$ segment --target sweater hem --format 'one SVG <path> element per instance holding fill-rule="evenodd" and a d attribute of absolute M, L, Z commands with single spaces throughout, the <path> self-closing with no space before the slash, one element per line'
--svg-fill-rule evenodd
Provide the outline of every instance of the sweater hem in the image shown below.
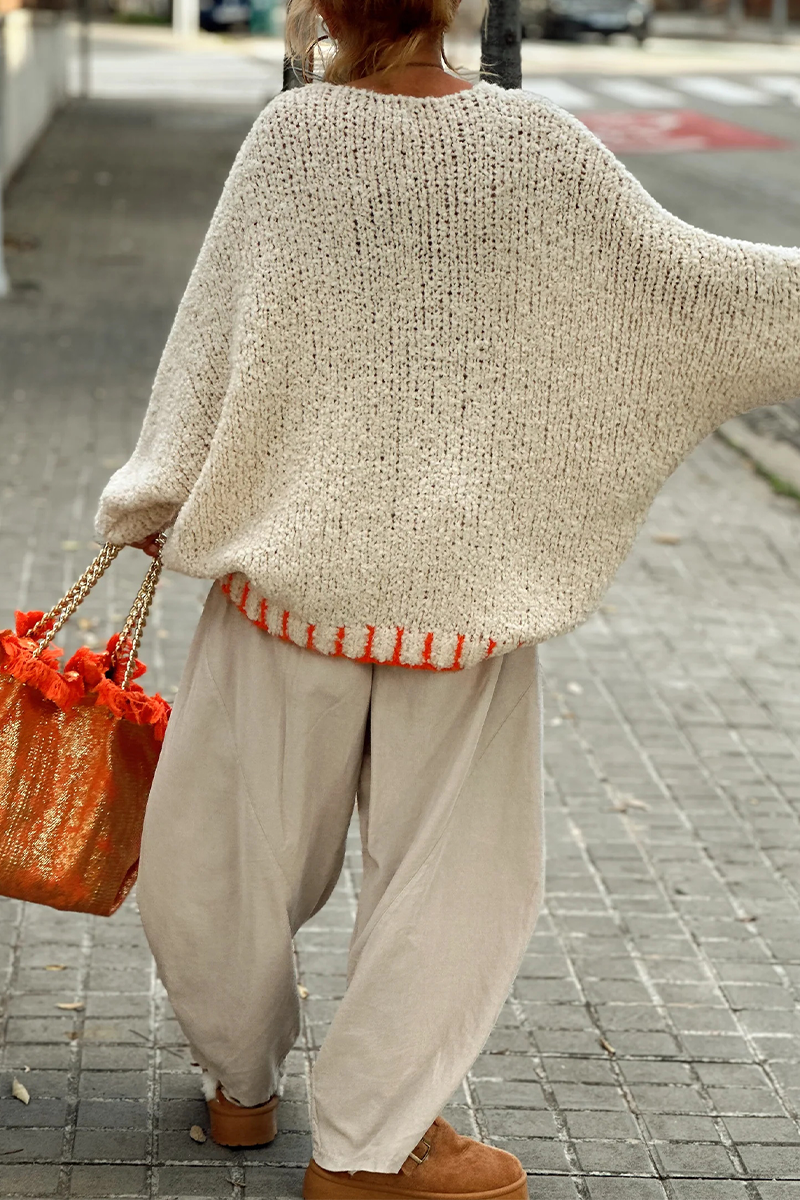
<path fill-rule="evenodd" d="M 521 640 L 500 640 L 489 637 L 473 637 L 461 632 L 436 630 L 421 631 L 398 625 L 343 624 L 310 622 L 302 616 L 273 604 L 240 573 L 232 573 L 221 577 L 216 581 L 230 602 L 257 627 L 282 640 L 330 657 L 343 657 L 356 662 L 378 665 L 392 665 L 409 669 L 448 672 L 465 669 L 491 657 L 496 657 L 518 648 L 525 643 Z"/>

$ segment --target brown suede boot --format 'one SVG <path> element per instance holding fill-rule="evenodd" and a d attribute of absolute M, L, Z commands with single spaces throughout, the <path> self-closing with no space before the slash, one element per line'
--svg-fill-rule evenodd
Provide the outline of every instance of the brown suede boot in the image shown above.
<path fill-rule="evenodd" d="M 266 1102 L 260 1105 L 251 1107 L 240 1106 L 227 1099 L 219 1086 L 215 1098 L 207 1101 L 210 1123 L 210 1132 L 212 1140 L 218 1144 L 231 1147 L 257 1146 L 269 1143 L 277 1136 L 277 1114 L 278 1096 L 274 1095 Z"/>
<path fill-rule="evenodd" d="M 526 1174 L 519 1160 L 510 1153 L 459 1135 L 443 1118 L 439 1116 L 396 1174 L 359 1171 L 354 1173 L 326 1171 L 312 1159 L 304 1177 L 303 1200 L 378 1200 L 383 1197 L 395 1197 L 401 1200 L 527 1200 L 528 1194 Z"/>

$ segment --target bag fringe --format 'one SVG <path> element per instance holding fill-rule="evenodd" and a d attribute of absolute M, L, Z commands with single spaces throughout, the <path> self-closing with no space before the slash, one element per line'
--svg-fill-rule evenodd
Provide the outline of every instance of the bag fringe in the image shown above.
<path fill-rule="evenodd" d="M 158 742 L 163 740 L 172 707 L 160 694 L 148 696 L 139 684 L 131 682 L 125 690 L 120 686 L 125 672 L 124 655 L 116 662 L 113 657 L 119 641 L 119 633 L 112 635 L 104 651 L 96 651 L 86 646 L 79 647 L 67 662 L 62 673 L 58 668 L 63 649 L 51 644 L 38 656 L 33 655 L 38 643 L 26 635 L 42 618 L 42 611 L 16 612 L 16 633 L 9 630 L 0 631 L 0 670 L 35 688 L 46 698 L 65 711 L 85 697 L 97 705 L 105 706 L 114 716 L 138 725 L 150 725 Z M 138 659 L 133 670 L 133 680 L 146 673 L 146 665 Z"/>

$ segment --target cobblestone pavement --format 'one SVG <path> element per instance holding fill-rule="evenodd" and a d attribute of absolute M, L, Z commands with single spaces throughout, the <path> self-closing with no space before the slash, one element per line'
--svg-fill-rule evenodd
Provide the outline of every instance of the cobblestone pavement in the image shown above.
<path fill-rule="evenodd" d="M 669 480 L 602 610 L 579 630 L 544 646 L 549 841 L 548 905 L 496 1030 L 448 1111 L 458 1128 L 517 1152 L 531 1174 L 531 1196 L 558 1200 L 800 1200 L 800 701 L 797 685 L 800 662 L 800 504 L 773 493 L 736 452 L 713 437 Z M 96 102 L 73 105 L 61 115 L 12 189 L 7 214 L 14 296 L 1 312 L 3 379 L 0 389 L 0 605 L 5 625 L 13 608 L 48 606 L 91 558 L 93 510 L 108 473 L 130 453 L 163 339 L 222 180 L 250 119 L 249 113 Z M 0 1196 L 298 1197 L 309 1145 L 305 1074 L 343 990 L 345 955 L 360 873 L 355 837 L 340 884 L 328 905 L 297 939 L 300 978 L 307 991 L 302 1039 L 289 1058 L 279 1139 L 267 1150 L 231 1151 L 190 1139 L 189 1128 L 207 1122 L 187 1050 L 153 971 L 133 900 L 108 921 L 0 901 L 3 966 L 3 1055 L 0 1094 Z M 144 649 L 154 682 L 173 693 L 206 584 L 171 575 L 160 589 Z M 127 550 L 90 602 L 70 641 L 105 638 L 119 620 L 145 566 L 141 555 Z M 10 1095 L 14 1076 L 31 1092 L 28 1106 Z"/>

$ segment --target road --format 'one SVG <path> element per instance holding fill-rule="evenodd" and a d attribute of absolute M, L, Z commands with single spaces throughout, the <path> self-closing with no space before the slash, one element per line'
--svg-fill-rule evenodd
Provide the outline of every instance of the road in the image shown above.
<path fill-rule="evenodd" d="M 600 611 L 577 631 L 544 645 L 549 866 L 547 907 L 496 1030 L 445 1114 L 461 1129 L 519 1153 L 540 1200 L 800 1200 L 800 626 L 800 504 L 771 490 L 728 445 L 713 436 L 669 479 Z M 117 98 L 94 97 L 65 109 L 9 192 L 7 214 L 13 295 L 0 320 L 0 608 L 5 625 L 14 607 L 48 607 L 92 557 L 91 520 L 99 489 L 131 450 L 163 340 L 229 164 L 264 95 L 244 95 L 228 86 L 248 56 L 212 41 L 188 56 L 181 104 L 154 99 L 154 61 L 175 51 L 137 33 L 131 54 L 116 47 Z M 189 1128 L 207 1121 L 185 1044 L 154 973 L 133 900 L 108 922 L 0 901 L 0 952 L 3 956 L 0 1196 L 297 1198 L 309 1147 L 306 1075 L 340 996 L 360 867 L 355 834 L 341 881 L 328 905 L 296 939 L 304 1015 L 302 1035 L 287 1064 L 279 1138 L 269 1149 L 238 1153 L 190 1139 Z M 717 79 L 717 98 L 691 93 L 693 112 L 796 141 L 799 110 L 760 79 L 800 73 L 781 50 L 758 48 L 746 70 L 729 50 L 672 48 L 667 70 L 648 71 L 626 46 L 602 47 L 551 47 L 526 67 L 526 78 L 575 89 L 576 112 L 638 112 L 661 106 L 636 104 L 629 83 L 655 82 L 683 98 L 688 76 Z M 625 155 L 633 171 L 672 210 L 710 230 L 798 243 L 799 158 L 794 148 Z M 206 584 L 170 575 L 159 590 L 143 649 L 153 686 L 173 696 Z M 117 625 L 143 571 L 142 556 L 127 550 L 66 641 L 104 640 Z M 759 89 L 763 104 L 731 104 L 730 81 Z M 222 55 L 229 76 L 225 101 L 210 92 Z M 31 1092 L 28 1106 L 9 1095 L 14 1076 Z M 626 101 L 606 86 L 628 80 Z"/>

